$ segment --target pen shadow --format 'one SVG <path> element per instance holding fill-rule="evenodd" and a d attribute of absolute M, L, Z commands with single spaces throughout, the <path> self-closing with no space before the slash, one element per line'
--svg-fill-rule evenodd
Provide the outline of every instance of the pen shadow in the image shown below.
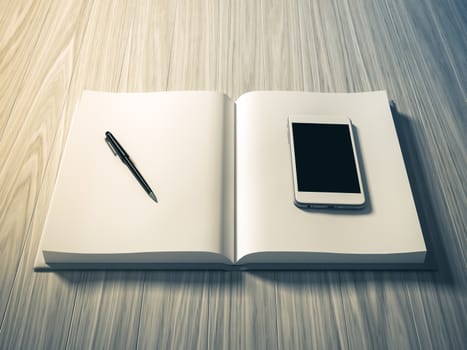
<path fill-rule="evenodd" d="M 359 133 L 358 128 L 354 125 L 352 125 L 353 134 L 359 167 L 360 172 L 362 180 L 362 185 L 365 197 L 365 203 L 363 207 L 359 208 L 358 207 L 346 209 L 347 208 L 310 208 L 296 207 L 304 212 L 311 213 L 323 213 L 333 215 L 364 215 L 368 214 L 372 212 L 372 204 L 371 195 L 368 190 L 367 179 L 365 169 L 365 164 L 364 160 L 362 156 L 360 144 Z"/>

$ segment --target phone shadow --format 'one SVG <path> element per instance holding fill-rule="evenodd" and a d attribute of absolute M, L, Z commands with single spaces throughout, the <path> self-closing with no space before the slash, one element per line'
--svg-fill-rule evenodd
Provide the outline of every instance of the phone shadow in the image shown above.
<path fill-rule="evenodd" d="M 372 202 L 370 193 L 368 190 L 368 186 L 366 174 L 365 169 L 365 164 L 364 160 L 362 156 L 359 138 L 359 133 L 358 128 L 354 125 L 352 125 L 352 128 L 359 167 L 360 172 L 362 180 L 362 185 L 365 197 L 365 203 L 362 207 L 336 208 L 311 208 L 301 207 L 297 206 L 297 208 L 305 212 L 314 213 L 323 213 L 333 215 L 365 215 L 369 214 L 373 211 L 372 206 Z"/>

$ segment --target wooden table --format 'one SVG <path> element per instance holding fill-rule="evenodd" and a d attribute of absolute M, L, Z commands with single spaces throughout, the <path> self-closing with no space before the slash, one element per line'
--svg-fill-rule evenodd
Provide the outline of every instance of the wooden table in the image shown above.
<path fill-rule="evenodd" d="M 337 349 L 460 349 L 467 346 L 466 305 L 467 192 L 466 111 L 467 4 L 464 0 L 426 1 L 367 0 L 303 1 L 92 1 L 0 0 L 0 349 L 146 349 L 208 349 Z M 212 271 L 82 272 L 34 273 L 32 267 L 74 107 L 83 89 L 116 91 L 219 90 L 234 98 L 249 90 L 271 89 L 346 92 L 386 89 L 399 108 L 396 124 L 426 241 L 437 265 L 434 271 L 383 271 L 228 272 Z"/>

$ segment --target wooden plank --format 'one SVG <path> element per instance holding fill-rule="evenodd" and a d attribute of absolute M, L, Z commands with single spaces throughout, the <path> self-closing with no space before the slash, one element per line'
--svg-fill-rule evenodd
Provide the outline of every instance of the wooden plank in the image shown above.
<path fill-rule="evenodd" d="M 170 58 L 173 42 L 173 36 L 176 6 L 177 2 L 166 0 L 150 1 L 152 0 L 145 0 L 138 3 L 128 44 L 126 59 L 122 71 L 122 77 L 120 82 L 120 86 L 128 91 L 133 91 L 137 92 L 146 91 L 162 91 L 167 90 L 170 62 Z"/>
<path fill-rule="evenodd" d="M 208 349 L 278 349 L 278 315 L 276 305 L 275 272 L 237 272 L 210 272 L 208 276 L 210 289 L 208 307 L 209 313 L 208 336 Z"/>
<path fill-rule="evenodd" d="M 284 349 L 333 349 L 348 348 L 348 332 L 341 297 L 341 292 L 339 284 L 339 274 L 335 272 L 284 271 L 277 274 L 277 312 L 279 348 Z"/>
<path fill-rule="evenodd" d="M 74 304 L 73 313 L 66 348 L 105 348 L 109 349 L 124 348 L 135 348 L 137 341 L 138 325 L 143 288 L 143 273 L 115 272 L 83 272 Z M 75 71 L 76 80 L 72 81 L 70 93 L 74 100 L 67 105 L 67 113 L 72 113 L 76 102 L 83 89 L 91 89 L 109 91 L 127 91 L 127 81 L 124 73 L 133 27 L 135 23 L 143 18 L 139 7 L 140 3 L 95 2 L 83 42 L 81 58 L 77 63 Z M 69 127 L 70 117 L 64 125 L 65 130 Z M 65 142 L 63 138 L 61 145 Z"/>
<path fill-rule="evenodd" d="M 293 39 L 298 32 L 298 24 L 291 21 L 291 12 L 298 11 L 291 2 L 246 2 L 232 1 L 221 6 L 221 14 L 229 10 L 230 16 L 221 17 L 220 30 L 222 40 L 219 62 L 223 81 L 228 83 L 225 90 L 233 99 L 246 91 L 263 89 L 267 86 L 284 89 L 301 87 L 301 67 L 298 42 Z M 278 348 L 278 324 L 277 315 L 275 273 L 267 272 L 237 273 L 212 274 L 210 305 L 210 330 L 230 329 L 229 333 L 209 331 L 209 348 L 262 348 L 273 349 Z"/>
<path fill-rule="evenodd" d="M 119 325 L 134 323 L 134 315 L 139 316 L 139 308 L 134 308 L 135 314 L 129 313 L 130 317 L 120 313 L 121 319 L 117 322 L 117 316 L 108 311 L 123 309 L 113 307 L 116 299 L 118 304 L 123 300 L 133 299 L 139 307 L 142 287 L 133 289 L 129 286 L 120 288 L 100 288 L 87 287 L 87 275 L 80 273 L 71 274 L 71 283 L 60 284 L 60 276 L 32 274 L 32 265 L 37 247 L 45 214 L 42 209 L 47 207 L 51 193 L 72 112 L 83 88 L 88 84 L 110 90 L 117 89 L 128 40 L 118 40 L 119 35 L 128 35 L 132 17 L 127 15 L 127 8 L 111 2 L 99 2 L 89 14 L 83 15 L 86 31 L 80 29 L 77 41 L 80 45 L 83 39 L 80 55 L 75 65 L 70 87 L 62 118 L 56 134 L 54 151 L 50 156 L 49 167 L 43 184 L 51 184 L 42 189 L 40 203 L 45 203 L 37 217 L 35 215 L 32 227 L 33 242 L 26 256 L 21 262 L 19 275 L 26 275 L 14 285 L 11 303 L 18 313 L 22 305 L 47 305 L 54 302 L 54 296 L 59 295 L 63 304 L 57 314 L 60 318 L 55 328 L 29 327 L 38 323 L 47 324 L 44 320 L 53 309 L 47 310 L 47 313 L 35 313 L 26 319 L 20 319 L 13 323 L 14 313 L 7 313 L 5 323 L 13 329 L 6 328 L 4 334 L 6 341 L 12 342 L 19 329 L 28 335 L 25 339 L 33 344 L 39 334 L 41 341 L 37 346 L 47 348 L 64 348 L 67 344 L 72 347 L 87 343 L 88 339 L 81 336 L 82 324 L 76 321 L 76 317 L 87 324 L 95 317 L 100 321 L 111 315 Z M 111 339 L 126 344 L 136 344 L 137 326 L 135 326 L 132 339 L 127 333 L 119 332 L 115 336 L 118 327 L 110 329 L 105 327 L 106 321 L 97 323 L 101 328 L 96 340 L 91 337 L 95 344 L 104 345 L 112 344 Z M 94 303 L 81 302 L 83 295 L 91 300 L 95 295 Z M 86 290 L 83 294 L 75 282 L 80 280 L 84 281 L 78 285 Z M 90 274 L 95 278 L 100 275 L 105 281 L 105 273 Z M 54 337 L 53 333 L 58 331 L 62 337 Z M 38 282 L 30 287 L 31 279 Z M 106 21 L 102 21 L 104 14 L 108 16 Z M 75 299 L 79 304 L 75 311 Z M 89 332 L 90 328 L 84 328 L 84 332 Z M 132 299 L 128 295 L 138 296 Z M 120 341 L 124 338 L 128 343 Z M 48 289 L 43 287 L 46 282 Z M 107 60 L 104 64 L 104 56 Z M 72 342 L 78 340 L 78 344 Z M 122 22 L 122 18 L 127 20 Z"/>
<path fill-rule="evenodd" d="M 143 1 L 135 3 L 121 3 L 109 2 L 104 6 L 95 8 L 95 16 L 82 52 L 88 52 L 92 58 L 84 60 L 78 65 L 77 72 L 82 71 L 77 76 L 90 74 L 97 79 L 77 82 L 77 86 L 114 91 L 138 91 L 163 89 L 167 81 L 167 76 L 175 7 L 167 2 L 154 2 Z M 139 347 L 141 307 L 145 288 L 146 273 L 130 272 L 83 272 L 83 280 L 78 291 L 67 348 L 107 348 L 111 349 Z M 93 71 L 95 65 L 102 64 L 101 55 L 109 55 L 106 67 L 98 67 L 102 73 Z M 101 53 L 92 54 L 97 42 L 101 43 Z M 99 20 L 104 14 L 108 15 L 108 23 L 101 24 Z M 119 28 L 118 33 L 113 30 Z"/>
<path fill-rule="evenodd" d="M 436 1 L 427 2 L 421 12 L 415 3 L 407 2 L 403 6 L 408 8 L 411 14 L 415 15 L 414 22 L 419 31 L 416 35 L 425 35 L 426 42 L 438 53 L 429 57 L 438 61 L 438 68 L 447 66 L 453 71 L 449 76 L 450 80 L 449 85 L 460 91 L 464 102 L 467 97 L 466 85 L 467 87 L 466 61 L 465 52 L 467 52 L 467 6 L 464 0 L 448 0 L 441 3 Z"/>
<path fill-rule="evenodd" d="M 352 2 L 350 6 L 342 2 L 337 7 L 331 6 L 319 16 L 321 21 L 328 22 L 327 14 L 330 10 L 336 18 L 331 21 L 340 35 L 334 34 L 324 42 L 338 40 L 347 53 L 333 56 L 347 59 L 357 66 L 355 70 L 339 69 L 340 60 L 327 64 L 319 61 L 320 57 L 329 59 L 333 50 L 340 50 L 336 45 L 325 49 L 328 55 L 320 55 L 312 50 L 316 34 L 306 37 L 305 44 L 310 43 L 304 54 L 312 59 L 304 61 L 308 71 L 315 72 L 322 79 L 320 67 L 328 74 L 327 67 L 342 72 L 352 80 L 354 86 L 348 86 L 344 89 L 386 88 L 401 108 L 410 114 L 396 119 L 399 135 L 425 235 L 432 239 L 431 247 L 441 261 L 441 269 L 434 273 L 419 273 L 436 285 L 444 286 L 429 293 L 425 283 L 419 285 L 415 275 L 403 273 L 367 275 L 356 273 L 342 275 L 345 282 L 342 286 L 342 302 L 345 307 L 347 326 L 349 330 L 349 347 L 354 348 L 378 348 L 389 343 L 397 347 L 449 348 L 458 346 L 465 328 L 460 320 L 460 312 L 453 305 L 463 305 L 458 297 L 465 285 L 465 270 L 463 266 L 463 243 L 455 244 L 455 240 L 447 239 L 440 228 L 455 225 L 450 231 L 459 239 L 459 227 L 465 227 L 461 214 L 452 220 L 448 217 L 455 214 L 463 200 L 448 199 L 450 207 L 449 212 L 440 213 L 428 204 L 446 201 L 446 197 L 440 193 L 438 179 L 442 179 L 443 185 L 453 186 L 458 189 L 454 193 L 463 194 L 462 185 L 456 180 L 461 172 L 456 165 L 466 161 L 446 161 L 436 155 L 440 146 L 430 135 L 435 135 L 442 140 L 450 140 L 450 151 L 446 147 L 441 153 L 448 157 L 460 155 L 462 146 L 458 134 L 461 111 L 454 110 L 462 96 L 458 91 L 452 91 L 448 82 L 455 78 L 455 68 L 450 71 L 445 69 L 431 53 L 436 51 L 439 40 L 434 32 L 429 34 L 430 15 L 419 6 L 412 6 L 407 2 L 372 3 L 364 2 Z M 304 80 L 307 85 L 317 87 L 326 86 L 325 82 Z M 427 315 L 425 309 L 438 309 L 437 317 Z M 447 276 L 452 276 L 456 282 L 445 288 Z M 443 248 L 447 244 L 447 251 L 459 252 L 449 259 Z M 450 170 L 444 172 L 434 169 L 441 163 Z M 442 305 L 453 312 L 449 316 L 436 305 Z M 386 310 L 384 320 L 380 317 L 382 306 Z M 432 335 L 438 334 L 437 329 L 445 333 L 441 338 Z M 359 297 L 367 295 L 372 302 L 367 302 Z M 306 11 L 301 11 L 301 21 L 305 21 Z M 322 38 L 316 45 L 324 45 Z M 457 335 L 452 338 L 448 337 L 448 333 Z M 403 329 L 397 329 L 398 325 L 404 325 Z M 319 2 L 319 10 L 324 10 Z M 446 265 L 446 259 L 452 261 Z M 451 96 L 446 96 L 447 90 Z"/>
<path fill-rule="evenodd" d="M 0 276 L 1 348 L 188 348 L 462 348 L 466 341 L 465 292 L 467 285 L 465 191 L 465 90 L 465 2 L 460 0 L 428 1 L 421 5 L 408 1 L 181 1 L 91 2 L 79 7 L 76 2 L 23 2 L 1 2 L 0 29 L 0 260 L 3 267 Z M 386 88 L 400 109 L 395 121 L 423 229 L 438 264 L 436 271 L 418 272 L 92 272 L 32 273 L 32 267 L 72 113 L 83 88 L 117 91 L 146 91 L 172 89 L 218 89 L 234 98 L 251 89 L 302 89 L 316 91 L 353 91 Z"/>
<path fill-rule="evenodd" d="M 257 89 L 265 89 L 264 79 L 264 61 L 262 49 L 263 45 L 261 38 L 262 33 L 261 28 L 261 2 L 257 1 L 232 1 L 226 4 L 225 11 L 230 10 L 228 31 L 225 35 L 231 42 L 228 50 L 221 51 L 226 54 L 221 62 L 222 66 L 227 59 L 230 65 L 222 69 L 224 72 L 228 72 L 227 79 L 229 88 L 227 91 L 230 97 L 234 99 L 238 98 L 243 93 Z"/>
<path fill-rule="evenodd" d="M 239 271 L 231 272 L 220 271 L 218 272 L 211 272 L 208 274 L 209 294 L 209 302 L 208 306 L 209 312 L 208 337 L 208 349 L 239 349 L 245 347 L 245 335 L 240 325 L 245 322 L 244 316 L 245 300 L 242 293 L 244 292 L 245 288 L 244 282 L 245 278 L 245 274 Z M 250 321 L 245 324 L 250 324 Z"/>
<path fill-rule="evenodd" d="M 243 307 L 240 319 L 240 331 L 243 336 L 242 348 L 251 349 L 278 349 L 278 317 L 276 297 L 276 272 L 245 272 L 244 277 L 245 281 L 242 293 L 242 303 Z"/>
<path fill-rule="evenodd" d="M 25 0 L 20 2 L 10 2 L 6 3 L 1 6 L 0 30 L 0 101 L 0 141 L 2 140 L 6 125 L 11 115 L 11 112 L 19 92 L 23 86 L 28 69 L 34 57 L 37 41 L 41 32 L 50 4 L 48 1 L 41 2 Z M 1 154 L 0 160 L 4 160 L 5 154 Z"/>
<path fill-rule="evenodd" d="M 144 349 L 161 348 L 206 348 L 208 336 L 208 294 L 207 273 L 199 272 L 155 272 L 146 274 L 144 284 L 144 294 L 141 306 L 140 325 L 138 340 L 138 348 Z M 172 40 L 160 41 L 167 44 L 160 48 L 164 53 L 163 64 L 167 64 L 161 72 L 165 71 L 164 80 L 158 80 L 157 86 L 171 90 L 200 89 L 216 89 L 216 82 L 214 78 L 217 72 L 216 50 L 217 40 L 213 40 L 218 34 L 217 16 L 218 12 L 217 2 L 212 1 L 204 2 L 179 1 L 175 6 L 168 7 L 167 22 L 161 22 L 163 33 Z M 152 63 L 146 62 L 147 66 Z M 169 26 L 174 23 L 174 27 Z"/>
<path fill-rule="evenodd" d="M 74 37 L 77 26 L 80 24 L 81 4 L 77 3 L 74 7 L 55 4 L 50 8 L 46 7 L 42 10 L 47 11 L 48 15 L 41 32 L 36 50 L 32 53 L 36 58 L 28 68 L 28 82 L 18 95 L 3 137 L 0 143 L 0 154 L 5 155 L 0 173 L 0 237 L 2 254 L 0 254 L 1 264 L 6 269 L 2 277 L 2 288 L 0 292 L 0 314 L 3 315 L 27 237 L 27 233 L 46 167 L 48 156 L 51 150 L 56 130 L 60 120 L 64 101 L 71 76 L 73 59 L 75 54 Z"/>
<path fill-rule="evenodd" d="M 65 100 L 72 74 L 73 64 L 80 46 L 75 41 L 81 27 L 85 26 L 86 11 L 90 9 L 79 2 L 73 3 L 53 3 L 50 8 L 46 7 L 47 17 L 41 29 L 36 50 L 27 73 L 28 80 L 17 97 L 1 146 L 7 157 L 0 175 L 2 185 L 1 208 L 0 233 L 2 237 L 2 248 L 6 251 L 0 255 L 2 266 L 6 267 L 1 290 L 1 309 L 2 321 L 0 335 L 0 348 L 48 348 L 61 347 L 65 344 L 70 317 L 75 293 L 74 283 L 77 277 L 77 273 L 57 275 L 34 275 L 32 268 L 41 228 L 46 213 L 47 203 L 40 194 L 53 188 L 54 181 L 50 181 L 44 174 L 62 113 Z M 30 221 L 34 211 L 37 215 L 37 221 Z M 36 297 L 40 294 L 48 296 L 41 299 Z M 51 328 L 49 322 L 55 324 L 56 329 Z M 66 331 L 53 333 L 61 329 Z"/>
<path fill-rule="evenodd" d="M 407 295 L 413 311 L 414 324 L 417 330 L 417 334 L 421 348 L 433 348 L 456 349 L 465 347 L 467 336 L 465 293 L 466 284 L 465 279 L 465 273 L 463 282 L 449 280 L 448 275 L 444 278 L 436 274 L 424 274 L 418 273 L 407 278 L 408 282 Z"/>
<path fill-rule="evenodd" d="M 217 80 L 216 82 L 218 64 L 219 36 L 219 6 L 217 1 L 193 1 L 186 0 L 178 2 L 176 15 L 167 85 L 167 90 L 216 90 Z"/>
<path fill-rule="evenodd" d="M 144 286 L 144 296 L 141 307 L 140 328 L 138 342 L 138 349 L 188 349 L 192 348 L 206 349 L 208 336 L 208 306 L 207 308 L 209 290 L 207 282 L 208 272 L 193 271 L 189 272 L 177 271 L 170 272 L 155 272 L 147 273 Z"/>
<path fill-rule="evenodd" d="M 377 349 L 386 348 L 389 343 L 393 348 L 403 349 L 411 349 L 419 347 L 419 341 L 410 303 L 407 298 L 403 274 L 406 272 L 371 272 L 367 273 L 357 272 L 341 273 L 341 286 L 342 300 L 349 340 L 350 349 Z"/>
<path fill-rule="evenodd" d="M 210 274 L 209 321 L 209 348 L 215 349 L 226 348 L 264 348 L 273 349 L 277 348 L 277 329 L 274 273 L 264 272 L 249 273 L 245 272 L 219 272 Z M 247 2 L 231 1 L 220 4 L 220 24 L 218 70 L 220 74 L 218 80 L 221 89 L 234 99 L 248 90 L 259 89 L 265 87 L 266 79 L 260 79 L 262 73 L 276 62 L 266 62 L 262 51 L 263 45 L 268 45 L 272 52 L 275 48 L 270 43 L 274 36 L 267 32 L 272 23 L 263 23 L 264 14 L 262 2 Z M 275 8 L 269 11 L 272 17 L 282 9 L 277 2 Z M 281 37 L 280 29 L 275 33 Z M 288 59 L 291 54 L 285 54 Z"/>
<path fill-rule="evenodd" d="M 261 37 L 262 46 L 264 71 L 268 72 L 265 76 L 265 82 L 268 89 L 273 90 L 303 90 L 303 69 L 300 38 L 300 22 L 295 19 L 299 17 L 299 9 L 296 1 L 261 1 Z"/>
<path fill-rule="evenodd" d="M 76 349 L 127 349 L 136 348 L 139 325 L 140 310 L 143 293 L 143 272 L 90 272 L 83 273 L 79 283 L 74 304 L 73 314 L 67 341 L 67 348 Z"/>

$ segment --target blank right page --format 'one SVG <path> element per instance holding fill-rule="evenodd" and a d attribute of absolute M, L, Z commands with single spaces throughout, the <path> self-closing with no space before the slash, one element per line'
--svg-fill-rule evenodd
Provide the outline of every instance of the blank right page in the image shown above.
<path fill-rule="evenodd" d="M 384 91 L 361 93 L 276 92 L 253 92 L 242 95 L 237 101 L 236 188 L 237 201 L 236 224 L 236 259 L 241 263 L 289 263 L 305 262 L 328 263 L 399 263 L 423 262 L 426 249 L 386 94 Z M 287 132 L 288 116 L 294 114 L 344 115 L 352 120 L 368 206 L 363 209 L 356 210 L 326 209 L 303 210 L 294 205 L 293 181 L 291 155 Z"/>

